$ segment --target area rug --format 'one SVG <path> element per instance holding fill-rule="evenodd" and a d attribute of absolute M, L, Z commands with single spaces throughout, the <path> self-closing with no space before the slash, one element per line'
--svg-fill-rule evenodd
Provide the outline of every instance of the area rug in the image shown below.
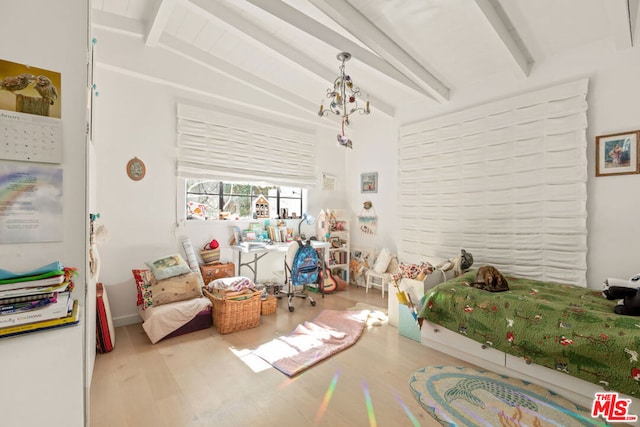
<path fill-rule="evenodd" d="M 363 333 L 370 310 L 352 311 L 326 310 L 322 311 L 313 319 L 297 326 L 291 334 L 277 338 L 256 348 L 253 353 L 267 362 L 280 371 L 289 376 L 293 376 L 305 370 L 323 360 L 353 345 Z"/>
<path fill-rule="evenodd" d="M 443 366 L 428 366 L 415 372 L 408 383 L 415 398 L 426 411 L 444 426 L 604 426 L 609 424 L 591 417 L 590 410 L 573 403 L 550 390 L 535 384 L 488 371 L 461 367 Z"/>

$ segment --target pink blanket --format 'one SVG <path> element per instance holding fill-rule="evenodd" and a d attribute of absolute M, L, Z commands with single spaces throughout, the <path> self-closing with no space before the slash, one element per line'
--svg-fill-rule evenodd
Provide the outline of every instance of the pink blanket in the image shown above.
<path fill-rule="evenodd" d="M 289 335 L 277 338 L 256 348 L 253 353 L 263 359 L 288 376 L 293 376 L 315 364 L 353 345 L 363 333 L 370 310 L 353 311 L 323 310 L 311 321 L 307 321 L 300 325 Z"/>

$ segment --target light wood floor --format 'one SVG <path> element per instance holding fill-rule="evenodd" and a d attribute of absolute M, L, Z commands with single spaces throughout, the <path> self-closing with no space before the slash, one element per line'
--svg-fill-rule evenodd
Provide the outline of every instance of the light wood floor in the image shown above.
<path fill-rule="evenodd" d="M 116 328 L 116 346 L 111 353 L 97 355 L 91 388 L 90 422 L 92 427 L 201 426 L 379 426 L 439 426 L 413 398 L 407 382 L 414 370 L 429 365 L 470 365 L 399 335 L 396 328 L 384 325 L 367 328 L 355 345 L 313 367 L 293 380 L 265 363 L 253 368 L 247 364 L 254 358 L 242 355 L 277 336 L 289 334 L 299 323 L 311 319 L 324 308 L 345 309 L 362 302 L 386 308 L 387 302 L 376 288 L 365 295 L 365 289 L 352 286 L 346 291 L 322 297 L 314 295 L 317 305 L 312 308 L 307 300 L 296 299 L 294 313 L 287 311 L 286 299 L 279 301 L 277 313 L 261 317 L 261 325 L 256 328 L 222 336 L 213 328 L 174 338 L 151 345 L 140 324 Z"/>

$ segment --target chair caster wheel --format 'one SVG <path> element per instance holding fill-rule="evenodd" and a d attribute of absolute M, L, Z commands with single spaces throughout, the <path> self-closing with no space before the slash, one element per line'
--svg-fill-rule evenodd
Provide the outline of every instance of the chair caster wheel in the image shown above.
<path fill-rule="evenodd" d="M 314 301 L 312 301 L 310 302 L 311 306 L 315 306 L 316 304 L 316 302 Z"/>
<path fill-rule="evenodd" d="M 289 312 L 294 312 L 295 308 L 295 307 L 290 306 L 289 308 Z"/>

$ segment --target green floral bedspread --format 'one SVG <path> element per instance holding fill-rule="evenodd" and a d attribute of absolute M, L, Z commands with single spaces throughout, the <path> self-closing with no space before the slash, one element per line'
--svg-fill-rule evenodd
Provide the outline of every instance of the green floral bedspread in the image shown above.
<path fill-rule="evenodd" d="M 602 386 L 606 389 L 634 396 L 640 395 L 640 363 L 637 358 L 640 347 L 640 317 L 616 315 L 613 311 L 616 302 L 604 299 L 600 291 L 573 286 L 506 276 L 511 290 L 505 292 L 493 293 L 469 287 L 464 283 L 474 281 L 476 271 L 469 271 L 461 276 L 436 286 L 427 292 L 419 316 L 469 338 L 510 354 Z"/>

